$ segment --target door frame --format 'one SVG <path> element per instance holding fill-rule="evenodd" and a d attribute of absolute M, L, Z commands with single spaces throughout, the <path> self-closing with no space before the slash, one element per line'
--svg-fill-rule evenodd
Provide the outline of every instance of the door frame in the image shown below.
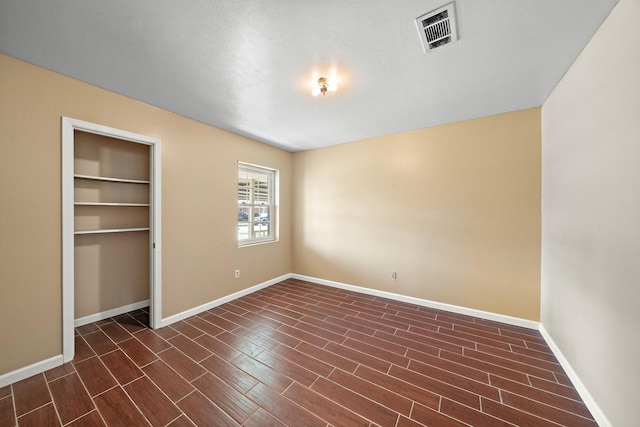
<path fill-rule="evenodd" d="M 62 342 L 64 363 L 71 361 L 75 355 L 74 340 L 75 317 L 74 298 L 74 257 L 74 143 L 76 130 L 150 146 L 150 207 L 149 220 L 150 288 L 150 301 L 149 326 L 154 329 L 161 327 L 161 264 L 161 139 L 62 116 L 62 222 Z"/>

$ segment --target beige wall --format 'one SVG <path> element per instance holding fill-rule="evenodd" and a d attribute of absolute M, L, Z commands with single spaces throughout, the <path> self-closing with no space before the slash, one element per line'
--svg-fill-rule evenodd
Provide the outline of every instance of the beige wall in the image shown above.
<path fill-rule="evenodd" d="M 162 139 L 163 318 L 172 315 L 290 272 L 291 154 L 80 82 L 0 54 L 0 194 L 2 198 L 0 213 L 0 368 L 0 375 L 56 355 L 61 354 L 61 116 L 67 116 Z M 235 235 L 237 160 L 280 169 L 280 240 L 276 243 L 238 248 Z M 233 279 L 234 269 L 241 269 L 241 279 Z"/>
<path fill-rule="evenodd" d="M 545 103 L 542 110 L 543 146 L 542 300 L 541 320 L 544 326 L 612 424 L 616 426 L 637 426 L 640 419 L 637 388 L 640 383 L 640 332 L 640 181 L 640 27 L 637 22 L 640 12 L 640 0 L 621 0 Z"/>
<path fill-rule="evenodd" d="M 540 108 L 521 111 L 382 137 L 294 154 L 292 267 L 295 273 L 431 300 L 533 320 L 539 320 L 540 278 L 540 202 L 541 198 L 540 165 L 541 155 Z M 398 280 L 391 278 L 392 271 L 397 271 Z"/>

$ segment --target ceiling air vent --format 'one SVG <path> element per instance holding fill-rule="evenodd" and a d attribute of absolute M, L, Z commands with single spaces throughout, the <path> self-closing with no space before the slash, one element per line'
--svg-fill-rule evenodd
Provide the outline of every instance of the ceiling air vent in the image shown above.
<path fill-rule="evenodd" d="M 457 26 L 455 21 L 454 6 L 454 2 L 448 4 L 421 16 L 416 19 L 416 23 L 425 52 L 426 53 L 434 49 L 457 41 Z"/>

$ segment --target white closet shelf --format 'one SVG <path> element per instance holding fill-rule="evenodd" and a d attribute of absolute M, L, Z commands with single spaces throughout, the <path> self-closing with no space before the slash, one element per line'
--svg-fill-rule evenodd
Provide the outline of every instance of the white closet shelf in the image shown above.
<path fill-rule="evenodd" d="M 74 178 L 93 180 L 105 181 L 116 182 L 128 183 L 141 184 L 148 184 L 151 182 L 148 180 L 142 180 L 126 179 L 107 177 L 89 175 L 79 174 L 74 174 Z"/>
<path fill-rule="evenodd" d="M 83 234 L 97 234 L 114 233 L 131 232 L 144 231 L 148 231 L 151 229 L 148 227 L 130 227 L 128 228 L 119 228 L 99 229 L 77 230 L 74 231 L 74 234 L 78 235 Z"/>
<path fill-rule="evenodd" d="M 114 206 L 137 207 L 148 207 L 151 205 L 148 203 L 123 203 L 101 202 L 74 202 L 74 205 L 79 206 Z"/>

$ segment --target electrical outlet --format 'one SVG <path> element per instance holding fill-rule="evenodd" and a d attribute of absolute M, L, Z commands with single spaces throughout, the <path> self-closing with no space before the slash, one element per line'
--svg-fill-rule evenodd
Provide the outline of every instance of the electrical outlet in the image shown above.
<path fill-rule="evenodd" d="M 234 274 L 234 278 L 237 279 L 240 277 L 240 270 L 235 270 Z"/>
<path fill-rule="evenodd" d="M 397 272 L 393 271 L 391 277 L 395 280 L 397 280 Z"/>

